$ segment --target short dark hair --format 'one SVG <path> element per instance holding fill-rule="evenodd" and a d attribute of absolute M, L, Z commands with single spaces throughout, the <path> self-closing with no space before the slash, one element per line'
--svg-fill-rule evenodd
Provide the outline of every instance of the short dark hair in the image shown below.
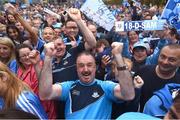
<path fill-rule="evenodd" d="M 102 44 L 104 44 L 106 48 L 107 47 L 111 47 L 110 46 L 109 42 L 105 39 L 101 39 L 97 41 L 96 48 L 97 48 L 101 47 Z"/>
<path fill-rule="evenodd" d="M 92 52 L 85 50 L 86 51 L 81 51 L 83 52 L 79 53 L 76 59 L 76 62 L 78 58 L 83 55 L 92 56 L 92 57 L 94 60 L 95 62 L 95 57 L 92 53 Z"/>

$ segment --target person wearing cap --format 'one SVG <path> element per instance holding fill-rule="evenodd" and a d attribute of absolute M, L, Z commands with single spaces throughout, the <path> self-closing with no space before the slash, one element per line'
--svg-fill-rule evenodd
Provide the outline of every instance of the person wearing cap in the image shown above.
<path fill-rule="evenodd" d="M 138 42 L 134 44 L 133 49 L 132 60 L 133 64 L 132 71 L 136 72 L 139 68 L 140 66 L 145 65 L 147 56 L 148 56 L 147 53 L 148 49 L 147 45 L 143 42 Z"/>
<path fill-rule="evenodd" d="M 148 55 L 148 54 L 150 51 L 150 47 L 149 43 L 148 43 L 141 41 L 136 42 L 133 46 L 132 52 L 133 54 L 132 53 L 132 58 L 131 58 L 133 62 L 133 64 L 132 71 L 137 72 L 139 68 L 143 66 L 144 65 L 154 65 L 158 64 L 158 58 L 161 50 L 167 43 L 167 41 L 164 35 L 166 31 L 156 31 L 157 34 L 160 39 L 158 42 L 158 43 L 153 52 L 151 55 Z"/>

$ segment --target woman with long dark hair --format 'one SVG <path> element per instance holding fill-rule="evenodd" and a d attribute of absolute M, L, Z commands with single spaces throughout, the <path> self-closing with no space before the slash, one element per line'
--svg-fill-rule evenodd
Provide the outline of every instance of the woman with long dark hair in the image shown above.
<path fill-rule="evenodd" d="M 24 39 L 23 40 L 23 35 L 22 34 L 19 30 L 15 25 L 8 25 L 6 28 L 6 32 L 9 38 L 12 40 L 15 45 L 16 46 L 23 43 Z"/>

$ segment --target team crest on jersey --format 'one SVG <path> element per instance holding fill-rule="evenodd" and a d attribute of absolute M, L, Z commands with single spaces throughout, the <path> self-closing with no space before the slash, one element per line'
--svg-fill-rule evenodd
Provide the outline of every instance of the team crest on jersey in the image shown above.
<path fill-rule="evenodd" d="M 99 96 L 98 92 L 94 92 L 92 95 L 93 98 L 98 98 L 100 95 Z"/>
<path fill-rule="evenodd" d="M 79 96 L 80 95 L 80 91 L 74 90 L 72 92 L 73 95 Z"/>
<path fill-rule="evenodd" d="M 68 61 L 64 61 L 63 65 L 67 65 L 68 63 Z"/>

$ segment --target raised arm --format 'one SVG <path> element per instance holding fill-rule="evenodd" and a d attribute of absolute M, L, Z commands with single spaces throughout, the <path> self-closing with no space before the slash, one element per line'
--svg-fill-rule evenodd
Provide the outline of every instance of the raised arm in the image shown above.
<path fill-rule="evenodd" d="M 52 72 L 52 57 L 55 55 L 56 51 L 54 45 L 54 43 L 47 43 L 49 44 L 45 44 L 44 49 L 45 47 L 45 56 L 44 63 L 39 79 L 39 95 L 42 100 L 49 100 L 58 98 L 61 94 L 61 86 L 56 84 L 53 85 Z"/>
<path fill-rule="evenodd" d="M 31 37 L 31 41 L 33 45 L 36 45 L 37 44 L 38 36 L 37 34 L 28 23 L 28 22 L 25 21 L 22 17 L 17 11 L 15 7 L 13 5 L 9 5 L 8 10 L 8 12 L 14 16 L 16 20 L 20 22 L 25 29 L 30 33 Z"/>
<path fill-rule="evenodd" d="M 81 14 L 79 10 L 74 8 L 70 8 L 68 11 L 68 14 L 70 18 L 76 22 L 80 30 L 80 31 L 82 34 L 84 38 L 85 42 L 85 46 L 86 50 L 89 49 L 94 48 L 96 45 L 96 40 L 93 34 L 88 28 L 84 22 L 81 17 Z"/>
<path fill-rule="evenodd" d="M 40 56 L 40 54 L 38 50 L 32 50 L 29 54 L 29 56 L 28 56 L 32 64 L 34 65 L 35 69 L 36 75 L 38 79 L 38 81 L 41 73 L 42 68 L 42 64 L 41 61 L 42 63 Z"/>
<path fill-rule="evenodd" d="M 112 53 L 114 57 L 117 67 L 117 69 L 115 71 L 115 79 L 119 81 L 119 85 L 116 86 L 114 90 L 114 95 L 118 98 L 125 100 L 131 100 L 135 97 L 135 93 L 133 84 L 132 79 L 130 72 L 127 68 L 127 66 L 124 62 L 121 54 L 122 53 L 123 45 L 122 43 L 121 43 L 116 42 L 112 43 Z"/>

